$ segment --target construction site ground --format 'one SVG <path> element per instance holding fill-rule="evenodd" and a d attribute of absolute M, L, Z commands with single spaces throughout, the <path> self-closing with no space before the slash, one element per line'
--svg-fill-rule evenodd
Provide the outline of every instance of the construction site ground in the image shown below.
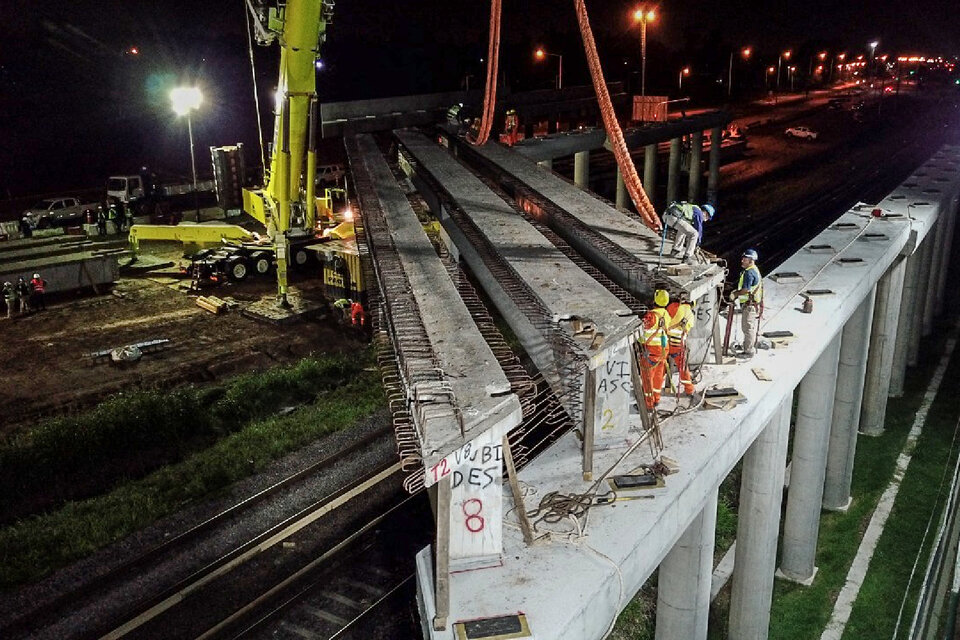
<path fill-rule="evenodd" d="M 239 308 L 215 315 L 196 306 L 196 294 L 188 294 L 176 285 L 190 282 L 175 277 L 149 274 L 123 275 L 110 292 L 65 296 L 48 301 L 47 310 L 11 320 L 0 319 L 0 335 L 5 346 L 0 351 L 0 365 L 4 382 L 0 388 L 0 436 L 6 437 L 46 417 L 87 409 L 111 394 L 142 388 L 167 388 L 192 383 L 208 383 L 247 371 L 255 371 L 298 360 L 314 352 L 336 352 L 356 349 L 358 343 L 326 313 L 285 326 L 263 323 L 240 315 Z M 272 276 L 212 288 L 204 293 L 235 299 L 242 306 L 273 294 L 277 285 Z M 86 354 L 154 339 L 171 340 L 167 349 L 145 355 L 137 362 L 120 366 L 103 359 L 95 361 Z M 295 274 L 290 283 L 308 299 L 321 300 L 320 279 Z M 180 258 L 175 248 L 151 248 L 163 260 Z"/>

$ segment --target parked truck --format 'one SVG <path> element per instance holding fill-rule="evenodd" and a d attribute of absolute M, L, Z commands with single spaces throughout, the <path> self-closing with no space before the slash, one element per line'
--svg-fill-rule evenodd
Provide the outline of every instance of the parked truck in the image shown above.
<path fill-rule="evenodd" d="M 96 210 L 97 203 L 81 203 L 79 199 L 74 197 L 57 197 L 41 200 L 23 212 L 21 217 L 33 229 L 43 229 L 80 223 L 84 221 L 86 210 Z"/>
<path fill-rule="evenodd" d="M 206 199 L 208 194 L 212 194 L 215 186 L 213 181 L 198 181 L 195 195 L 192 182 L 159 182 L 153 174 L 143 172 L 136 175 L 122 175 L 108 177 L 106 192 L 108 202 L 116 201 L 131 209 L 134 216 L 150 216 L 151 222 L 162 224 L 176 224 L 179 220 L 179 216 L 174 210 L 184 208 L 184 206 L 174 207 L 178 202 L 186 207 L 193 206 L 195 197 L 202 197 Z"/>

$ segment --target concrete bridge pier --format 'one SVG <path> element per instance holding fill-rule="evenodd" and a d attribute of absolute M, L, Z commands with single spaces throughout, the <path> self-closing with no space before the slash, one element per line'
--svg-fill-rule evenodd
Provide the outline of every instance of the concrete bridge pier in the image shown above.
<path fill-rule="evenodd" d="M 706 640 L 707 636 L 717 507 L 717 492 L 715 489 L 703 508 L 661 563 L 658 578 L 658 598 L 656 616 L 656 640 L 674 640 L 678 638 L 693 640 Z"/>
<path fill-rule="evenodd" d="M 887 401 L 889 391 L 905 271 L 905 259 L 900 255 L 878 282 L 872 327 L 860 423 L 860 431 L 867 435 L 876 436 L 883 434 Z"/>
<path fill-rule="evenodd" d="M 666 204 L 676 201 L 679 193 L 680 162 L 681 142 L 680 137 L 675 137 L 670 140 L 670 144 L 668 164 L 668 175 Z"/>
<path fill-rule="evenodd" d="M 867 360 L 876 291 L 875 287 L 844 326 L 842 333 L 836 385 L 822 506 L 827 510 L 846 511 L 851 501 L 851 485 Z"/>
<path fill-rule="evenodd" d="M 649 144 L 644 147 L 644 163 L 643 186 L 645 192 L 652 203 L 656 204 L 657 168 L 657 153 L 658 149 L 656 144 Z"/>
<path fill-rule="evenodd" d="M 628 205 L 628 194 L 621 170 L 620 170 L 619 165 L 616 172 L 616 188 L 615 205 L 617 209 L 626 209 Z"/>
<path fill-rule="evenodd" d="M 916 250 L 914 255 L 919 256 L 919 270 L 918 285 L 915 295 L 914 314 L 910 332 L 908 336 L 907 365 L 914 368 L 918 363 L 919 348 L 922 332 L 922 327 L 927 289 L 925 285 L 929 280 L 932 270 L 932 243 L 929 234 Z"/>
<path fill-rule="evenodd" d="M 919 249 L 906 258 L 906 263 L 903 288 L 896 340 L 895 344 L 889 391 L 889 397 L 897 398 L 903 395 L 910 341 L 910 337 L 915 329 L 916 310 L 921 262 L 921 255 Z"/>
<path fill-rule="evenodd" d="M 579 187 L 586 190 L 589 190 L 589 151 L 581 151 L 574 154 L 574 183 Z"/>
<path fill-rule="evenodd" d="M 922 337 L 928 337 L 933 331 L 937 291 L 937 285 L 942 266 L 944 243 L 946 235 L 943 230 L 945 225 L 943 216 L 940 216 L 932 227 L 927 237 L 931 243 L 931 271 L 928 280 L 924 282 L 926 293 L 924 300 L 924 311 L 922 327 Z"/>
<path fill-rule="evenodd" d="M 792 403 L 792 394 L 787 394 L 766 426 L 749 448 L 743 458 L 735 563 L 732 579 L 729 625 L 729 637 L 739 640 L 766 640 L 768 634 L 783 490 L 783 479 L 787 452 Z"/>
<path fill-rule="evenodd" d="M 688 201 L 694 203 L 699 202 L 700 187 L 702 172 L 702 167 L 703 131 L 696 131 L 691 134 L 691 148 L 688 191 Z"/>
<path fill-rule="evenodd" d="M 796 425 L 791 462 L 791 473 L 784 526 L 782 559 L 777 576 L 806 585 L 811 584 L 816 574 L 815 559 L 831 425 L 837 381 L 841 336 L 836 334 L 800 383 Z"/>
<path fill-rule="evenodd" d="M 953 243 L 955 231 L 955 225 L 957 213 L 956 208 L 952 210 L 946 211 L 944 215 L 944 250 L 942 256 L 941 266 L 937 283 L 937 297 L 935 307 L 935 312 L 938 316 L 943 312 L 946 287 L 946 280 L 948 271 L 950 264 L 950 259 L 953 248 Z"/>
<path fill-rule="evenodd" d="M 722 140 L 722 127 L 718 126 L 711 129 L 711 145 L 709 155 L 709 168 L 707 190 L 707 201 L 716 204 L 719 190 L 719 179 L 720 155 Z"/>

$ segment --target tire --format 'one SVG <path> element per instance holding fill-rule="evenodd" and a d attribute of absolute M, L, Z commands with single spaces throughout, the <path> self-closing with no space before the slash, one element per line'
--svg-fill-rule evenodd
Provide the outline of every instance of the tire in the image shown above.
<path fill-rule="evenodd" d="M 271 261 L 268 256 L 261 254 L 253 256 L 253 267 L 255 272 L 259 275 L 264 275 L 268 274 L 271 266 Z"/>
<path fill-rule="evenodd" d="M 293 254 L 293 263 L 296 267 L 300 268 L 304 268 L 307 264 L 309 260 L 309 255 L 305 249 L 301 248 L 296 250 Z"/>
<path fill-rule="evenodd" d="M 236 282 L 240 282 L 244 280 L 248 277 L 250 270 L 245 260 L 241 259 L 237 259 L 228 263 L 228 275 L 230 279 Z"/>

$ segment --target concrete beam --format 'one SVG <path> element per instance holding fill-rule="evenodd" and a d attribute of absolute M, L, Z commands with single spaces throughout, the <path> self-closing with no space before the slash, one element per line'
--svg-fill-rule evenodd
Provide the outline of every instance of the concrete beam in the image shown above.
<path fill-rule="evenodd" d="M 691 136 L 691 148 L 688 191 L 688 196 L 687 198 L 689 202 L 699 202 L 699 197 L 702 172 L 703 131 L 695 131 Z"/>
<path fill-rule="evenodd" d="M 739 640 L 766 640 L 768 633 L 783 490 L 783 482 L 787 451 L 792 403 L 792 394 L 787 394 L 768 423 L 744 455 L 741 482 L 739 515 L 729 618 L 729 637 Z"/>
<path fill-rule="evenodd" d="M 661 563 L 658 575 L 656 634 L 657 640 L 706 640 L 707 636 L 717 508 L 717 493 L 714 492 L 701 511 Z"/>
<path fill-rule="evenodd" d="M 677 200 L 679 189 L 680 161 L 681 139 L 677 137 L 670 140 L 670 146 L 668 163 L 667 202 L 668 204 Z"/>
<path fill-rule="evenodd" d="M 552 170 L 552 166 L 553 162 L 552 159 L 545 159 L 547 160 L 542 160 L 536 163 L 540 166 L 546 169 L 551 170 Z"/>
<path fill-rule="evenodd" d="M 586 190 L 589 190 L 589 151 L 582 151 L 574 154 L 574 183 L 579 187 Z"/>
<path fill-rule="evenodd" d="M 835 395 L 823 495 L 823 505 L 824 509 L 846 511 L 851 499 L 851 486 L 858 429 L 876 291 L 875 288 L 844 326 L 842 333 Z"/>
<path fill-rule="evenodd" d="M 902 295 L 905 270 L 905 259 L 900 255 L 878 282 L 876 297 L 860 423 L 860 431 L 865 434 L 875 436 L 883 433 L 887 400 L 888 396 Z"/>
<path fill-rule="evenodd" d="M 799 386 L 799 395 L 791 465 L 791 479 L 784 526 L 782 558 L 778 575 L 789 580 L 810 585 L 816 573 L 815 560 L 828 447 L 836 386 L 841 335 L 837 334 L 828 344 Z"/>
<path fill-rule="evenodd" d="M 905 258 L 906 262 L 903 290 L 891 374 L 889 392 L 889 397 L 901 397 L 903 393 L 906 374 L 909 346 L 911 341 L 910 337 L 915 330 L 914 323 L 916 316 L 915 308 L 917 301 L 921 262 L 921 255 L 919 251 Z"/>

